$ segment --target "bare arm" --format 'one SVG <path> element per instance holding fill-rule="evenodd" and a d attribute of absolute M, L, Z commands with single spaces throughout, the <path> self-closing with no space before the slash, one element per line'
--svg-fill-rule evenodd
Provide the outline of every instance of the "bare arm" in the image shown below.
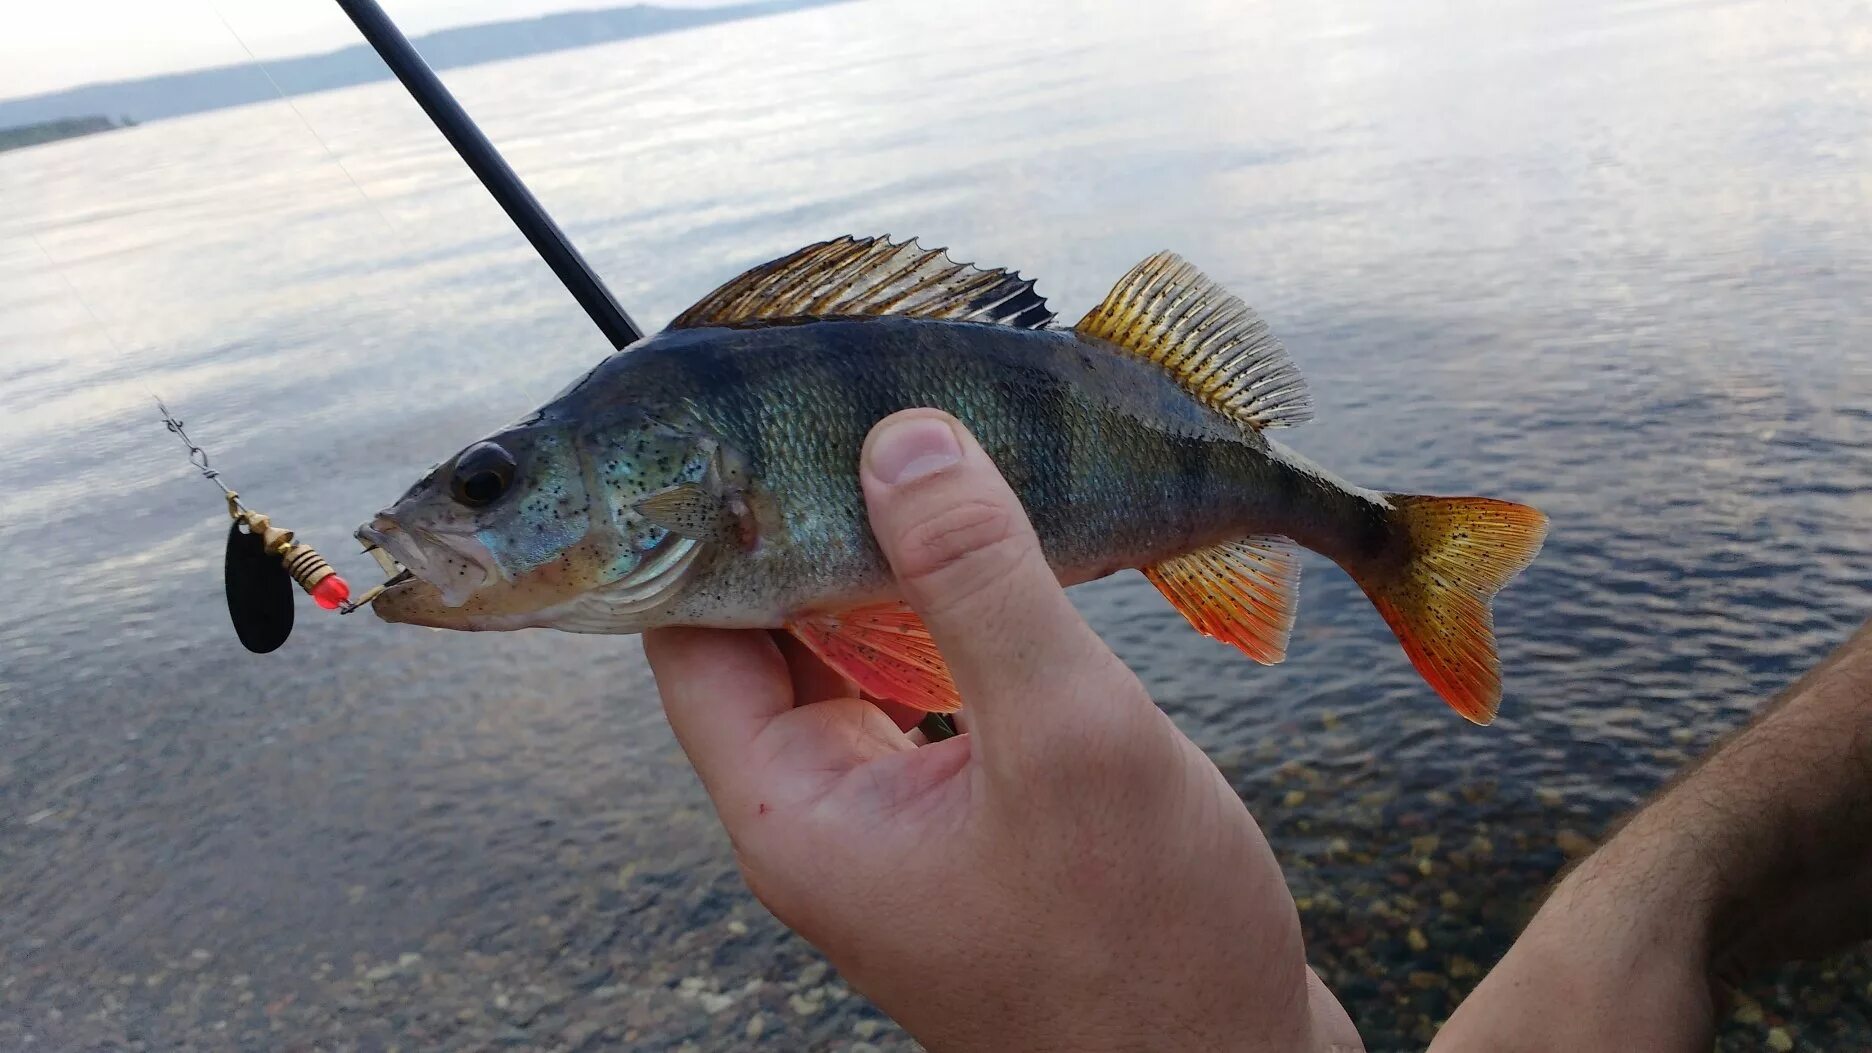
<path fill-rule="evenodd" d="M 1872 622 L 1837 651 L 1635 818 L 1614 839 L 1675 837 L 1694 858 L 1685 863 L 1703 873 L 1707 898 L 1698 901 L 1716 971 L 1731 981 L 1764 965 L 1822 954 L 1872 937 Z"/>
<path fill-rule="evenodd" d="M 1627 1048 L 1708 1050 L 1714 1022 L 1716 985 L 1777 962 L 1817 955 L 1872 938 L 1872 624 L 1868 624 L 1823 663 L 1627 821 L 1605 845 L 1564 877 L 1516 945 L 1445 1027 L 1434 1049 L 1514 1051 L 1577 1049 L 1615 1041 Z"/>

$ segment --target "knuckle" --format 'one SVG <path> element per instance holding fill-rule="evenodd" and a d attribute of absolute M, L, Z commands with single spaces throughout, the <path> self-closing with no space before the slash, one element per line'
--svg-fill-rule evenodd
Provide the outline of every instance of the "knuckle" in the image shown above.
<path fill-rule="evenodd" d="M 901 582 L 932 596 L 952 598 L 974 594 L 1011 573 L 1023 559 L 1029 534 L 1018 516 L 1003 504 L 986 500 L 970 500 L 944 509 L 909 526 L 901 535 L 891 560 Z"/>

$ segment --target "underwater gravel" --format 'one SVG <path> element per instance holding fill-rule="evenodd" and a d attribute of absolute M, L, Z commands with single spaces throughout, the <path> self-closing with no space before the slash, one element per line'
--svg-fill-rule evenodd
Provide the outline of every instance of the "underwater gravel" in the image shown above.
<path fill-rule="evenodd" d="M 0 980 L 0 1048 L 66 1050 L 597 1050 L 694 1051 L 736 1049 L 891 1051 L 920 1048 L 745 893 L 718 837 L 700 866 L 661 868 L 649 862 L 602 868 L 565 856 L 560 879 L 527 893 L 537 912 L 485 931 L 459 932 L 443 927 L 397 951 L 336 956 L 286 945 L 260 962 L 229 960 L 205 948 L 188 949 L 133 972 L 75 972 L 55 953 L 37 968 L 16 957 Z M 1604 820 L 1558 791 L 1478 783 L 1459 791 L 1385 789 L 1374 757 L 1352 757 L 1371 777 L 1332 778 L 1314 767 L 1286 762 L 1239 788 L 1276 846 L 1302 912 L 1312 963 L 1348 1007 L 1373 1051 L 1421 1049 L 1517 931 L 1547 881 L 1571 855 L 1589 850 Z M 1872 958 L 1859 953 L 1783 969 L 1750 983 L 1720 1031 L 1718 1050 L 1845 1050 L 1872 1022 Z M 698 811 L 685 824 L 711 821 Z"/>

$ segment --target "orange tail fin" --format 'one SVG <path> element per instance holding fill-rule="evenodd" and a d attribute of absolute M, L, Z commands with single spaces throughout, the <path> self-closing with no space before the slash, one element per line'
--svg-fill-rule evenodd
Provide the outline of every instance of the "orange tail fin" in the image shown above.
<path fill-rule="evenodd" d="M 1485 498 L 1449 498 L 1392 494 L 1393 518 L 1409 539 L 1411 557 L 1402 567 L 1368 577 L 1354 575 L 1397 637 L 1419 673 L 1458 713 L 1476 724 L 1487 724 L 1495 717 L 1502 694 L 1490 605 L 1493 595 L 1534 559 L 1546 537 L 1546 516 L 1528 506 Z"/>

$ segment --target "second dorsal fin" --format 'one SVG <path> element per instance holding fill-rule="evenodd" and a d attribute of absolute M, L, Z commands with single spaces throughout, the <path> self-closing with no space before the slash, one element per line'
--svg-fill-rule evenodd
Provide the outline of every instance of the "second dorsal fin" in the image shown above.
<path fill-rule="evenodd" d="M 1184 387 L 1210 407 L 1253 428 L 1298 424 L 1310 418 L 1310 399 L 1304 382 L 1280 343 L 1253 310 L 1174 253 L 1156 253 L 1132 269 L 1074 329 L 1082 335 L 1103 339 L 1162 366 Z"/>
<path fill-rule="evenodd" d="M 848 236 L 810 246 L 749 270 L 709 294 L 670 323 L 670 329 L 771 324 L 810 319 L 890 315 L 1040 328 L 1053 318 L 1042 297 L 1033 291 L 1033 282 L 1008 271 L 984 269 L 951 261 L 942 249 L 922 249 L 914 239 L 899 244 L 880 237 L 856 238 Z"/>

